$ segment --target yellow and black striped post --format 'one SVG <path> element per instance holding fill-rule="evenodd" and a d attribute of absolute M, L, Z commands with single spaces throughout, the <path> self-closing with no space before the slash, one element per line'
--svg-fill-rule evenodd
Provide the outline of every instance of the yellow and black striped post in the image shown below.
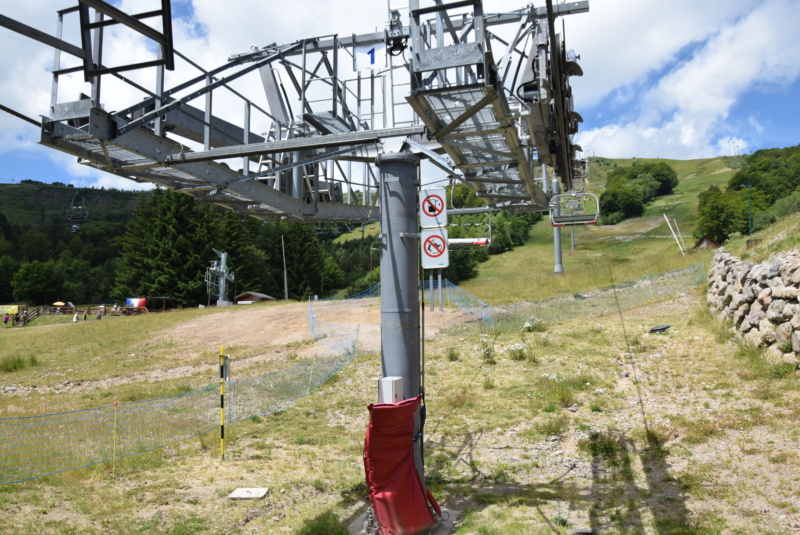
<path fill-rule="evenodd" d="M 225 392 L 224 383 L 224 365 L 225 359 L 224 350 L 224 346 L 221 346 L 219 361 L 220 377 L 219 381 L 220 387 L 220 426 L 221 448 L 221 452 L 222 460 L 224 460 L 225 448 L 225 433 L 224 396 Z"/>

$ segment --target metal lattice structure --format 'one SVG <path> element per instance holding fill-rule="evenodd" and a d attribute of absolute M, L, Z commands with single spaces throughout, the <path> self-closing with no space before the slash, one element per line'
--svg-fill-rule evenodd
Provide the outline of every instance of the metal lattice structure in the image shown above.
<path fill-rule="evenodd" d="M 556 17 L 588 11 L 587 1 L 531 6 L 507 13 L 484 14 L 481 1 L 410 0 L 408 6 L 391 9 L 385 31 L 347 37 L 329 36 L 314 37 L 283 45 L 271 45 L 231 56 L 226 64 L 206 70 L 173 48 L 169 0 L 162 0 L 160 10 L 131 16 L 101 0 L 79 0 L 76 7 L 58 12 L 58 33 L 53 37 L 1 16 L 1 25 L 56 48 L 50 109 L 43 113 L 41 143 L 78 157 L 83 164 L 134 180 L 152 182 L 262 220 L 367 222 L 378 218 L 376 156 L 401 147 L 427 159 L 451 177 L 469 184 L 492 209 L 548 211 L 552 194 L 546 178 L 535 176 L 540 164 L 553 165 L 565 191 L 574 190 L 583 168 L 570 139 L 581 119 L 573 109 L 569 77 L 582 74 L 573 53 L 564 49 L 562 36 L 555 33 Z M 137 64 L 109 66 L 103 63 L 104 28 L 121 24 L 154 42 L 155 58 Z M 81 75 L 90 85 L 90 94 L 62 100 L 59 94 L 59 78 Z M 181 62 L 197 71 L 194 77 L 171 87 L 165 85 L 165 72 Z M 121 74 L 135 69 L 156 69 L 155 87 L 144 87 Z M 73 45 L 61 39 L 64 24 L 78 24 L 82 42 Z M 367 71 L 358 63 L 365 49 L 372 61 Z M 104 102 L 132 92 L 137 94 L 126 102 Z M 160 31 L 140 22 L 147 17 L 161 23 Z M 64 54 L 73 57 L 72 67 L 61 67 Z M 126 87 L 124 92 L 111 91 L 112 84 Z"/>

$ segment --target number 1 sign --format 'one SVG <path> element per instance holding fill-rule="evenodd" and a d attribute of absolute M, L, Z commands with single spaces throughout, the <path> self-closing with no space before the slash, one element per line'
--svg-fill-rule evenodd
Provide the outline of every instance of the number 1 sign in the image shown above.
<path fill-rule="evenodd" d="M 355 54 L 354 58 L 355 68 L 358 71 L 378 68 L 379 69 L 383 67 L 385 62 L 385 43 L 374 43 L 372 44 L 357 45 L 355 48 Z"/>

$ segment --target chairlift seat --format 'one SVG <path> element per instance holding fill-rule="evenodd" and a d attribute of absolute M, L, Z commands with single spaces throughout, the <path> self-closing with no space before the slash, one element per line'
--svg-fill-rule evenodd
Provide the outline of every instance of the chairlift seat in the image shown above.
<path fill-rule="evenodd" d="M 596 196 L 590 193 L 580 192 L 570 192 L 572 193 L 557 195 L 553 196 L 551 200 L 551 224 L 554 226 L 585 225 L 597 224 L 599 214 L 599 202 Z"/>

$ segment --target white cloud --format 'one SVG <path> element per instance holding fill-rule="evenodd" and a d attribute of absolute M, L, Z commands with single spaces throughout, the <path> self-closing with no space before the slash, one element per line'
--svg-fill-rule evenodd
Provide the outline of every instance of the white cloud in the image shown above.
<path fill-rule="evenodd" d="M 739 127 L 751 129 L 747 134 L 732 127 L 731 110 L 749 90 L 765 90 L 793 83 L 800 75 L 800 39 L 793 26 L 800 17 L 800 0 L 675 0 L 671 2 L 632 0 L 590 0 L 590 13 L 565 16 L 567 46 L 580 54 L 585 76 L 572 80 L 577 110 L 594 123 L 575 140 L 591 152 L 608 156 L 698 157 L 714 149 L 727 154 L 726 136 L 736 137 L 740 152 L 771 122 L 755 102 L 743 117 L 735 118 Z M 260 0 L 172 0 L 175 14 L 193 12 L 195 19 L 177 18 L 172 21 L 176 48 L 206 68 L 218 67 L 234 54 L 273 43 L 284 44 L 306 37 L 383 31 L 386 18 L 386 2 L 351 0 L 297 0 L 282 4 Z M 0 28 L 0 43 L 15 53 L 0 55 L 0 102 L 33 118 L 48 112 L 53 52 L 51 48 Z M 77 165 L 74 158 L 38 146 L 39 130 L 5 113 L 0 113 L 0 159 L 15 151 L 36 159 L 45 156 L 59 163 L 69 181 L 98 184 L 107 179 L 133 188 L 135 183 Z M 55 10 L 74 6 L 74 0 L 29 0 L 4 4 L 3 14 L 46 32 L 55 34 Z M 145 46 L 141 38 L 120 27 L 106 41 L 105 62 L 115 64 L 152 59 L 152 47 Z M 101 101 L 111 111 L 139 100 L 143 95 L 105 76 Z M 214 96 L 214 113 L 241 122 L 242 102 L 224 92 Z M 59 100 L 71 100 L 90 90 L 80 74 L 60 78 Z M 167 75 L 167 88 L 199 73 L 178 58 L 176 71 Z M 159 8 L 159 0 L 122 0 L 123 11 L 136 13 Z M 263 89 L 249 77 L 248 84 L 236 83 L 236 87 L 264 107 Z M 522 8 L 526 2 L 510 3 L 506 0 L 484 0 L 485 13 Z M 123 74 L 149 88 L 153 88 L 154 69 Z M 267 119 L 255 115 L 254 131 L 264 131 Z M 76 14 L 71 14 L 65 27 L 75 27 Z M 74 29 L 65 38 L 78 43 Z M 202 98 L 192 104 L 202 108 Z"/>
<path fill-rule="evenodd" d="M 719 154 L 729 153 L 718 141 L 725 131 L 734 128 L 726 122 L 731 110 L 745 93 L 793 83 L 800 77 L 800 64 L 795 60 L 800 54 L 800 40 L 794 30 L 795 21 L 800 20 L 800 2 L 789 0 L 767 1 L 723 27 L 709 23 L 706 39 L 699 43 L 691 56 L 682 60 L 673 57 L 674 68 L 664 74 L 633 103 L 626 114 L 610 124 L 579 133 L 575 139 L 585 148 L 590 147 L 590 153 L 612 157 L 644 157 L 695 158 L 704 152 L 703 147 L 715 147 Z M 660 72 L 656 64 L 652 68 L 637 75 L 641 79 Z M 740 136 L 737 140 L 740 153 L 748 149 L 749 143 Z"/>

